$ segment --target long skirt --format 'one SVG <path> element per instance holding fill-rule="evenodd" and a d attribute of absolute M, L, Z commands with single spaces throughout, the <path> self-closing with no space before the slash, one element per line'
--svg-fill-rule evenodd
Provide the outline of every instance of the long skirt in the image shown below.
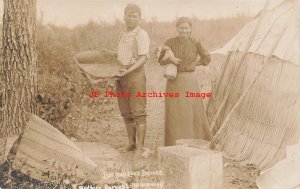
<path fill-rule="evenodd" d="M 186 92 L 201 92 L 195 72 L 178 72 L 176 79 L 172 80 L 167 80 L 166 88 L 166 92 L 173 93 L 179 93 L 179 97 L 167 97 L 165 100 L 165 115 L 166 113 L 165 122 L 165 146 L 175 145 L 177 139 L 197 139 L 210 140 L 211 136 L 208 125 L 208 122 L 202 98 L 192 97 L 186 97 Z"/>

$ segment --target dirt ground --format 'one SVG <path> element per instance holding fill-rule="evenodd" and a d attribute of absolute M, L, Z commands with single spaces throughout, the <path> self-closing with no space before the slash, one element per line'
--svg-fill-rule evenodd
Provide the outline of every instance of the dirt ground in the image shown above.
<path fill-rule="evenodd" d="M 134 152 L 125 152 L 124 148 L 127 144 L 127 136 L 124 124 L 118 108 L 116 98 L 109 98 L 99 101 L 100 99 L 92 99 L 88 96 L 90 91 L 86 91 L 86 94 L 82 94 L 82 99 L 80 104 L 71 106 L 70 111 L 66 118 L 60 124 L 64 129 L 65 134 L 71 138 L 74 142 L 97 142 L 103 151 L 103 156 L 96 162 L 103 175 L 103 181 L 99 186 L 113 186 L 125 184 L 135 186 L 131 188 L 149 189 L 156 188 L 163 188 L 164 179 L 161 173 L 162 169 L 158 166 L 157 155 L 157 148 L 163 146 L 164 130 L 164 98 L 147 98 L 147 130 L 145 144 L 146 149 L 141 160 L 137 163 L 133 160 Z M 256 188 L 255 179 L 259 172 L 255 167 L 251 165 L 243 166 L 234 161 L 224 157 L 223 189 L 251 189 Z M 45 184 L 32 179 L 16 171 L 11 171 L 8 164 L 5 164 L 0 167 L 0 186 L 10 186 L 10 188 L 66 188 L 59 183 L 53 183 Z M 147 91 L 164 91 L 165 85 L 165 80 L 163 76 L 164 69 L 154 63 L 146 66 L 147 80 Z M 210 77 L 208 73 L 200 70 L 199 75 L 199 79 L 202 90 L 210 90 L 209 82 L 206 78 Z M 125 176 L 121 174 L 129 171 L 132 173 L 136 172 L 143 173 L 147 176 Z M 80 183 L 73 186 L 69 185 L 67 188 L 79 188 Z M 141 186 L 141 184 L 146 184 L 149 183 L 153 185 Z M 93 89 L 98 90 L 95 84 Z M 113 82 L 110 84 L 113 89 Z"/>
<path fill-rule="evenodd" d="M 103 170 L 107 173 L 112 172 L 130 171 L 135 170 L 135 164 L 133 164 L 133 152 L 124 152 L 124 148 L 127 144 L 127 135 L 123 121 L 118 110 L 116 99 L 107 99 L 110 101 L 110 105 L 94 106 L 92 104 L 96 99 L 86 99 L 90 101 L 91 107 L 84 106 L 71 111 L 68 117 L 64 120 L 63 125 L 68 125 L 71 129 L 76 128 L 73 140 L 82 141 L 87 141 L 96 142 L 100 144 L 105 144 L 116 150 L 116 159 L 112 159 L 105 162 L 106 168 Z M 138 170 L 159 171 L 160 169 L 157 164 L 157 147 L 163 146 L 164 126 L 164 98 L 147 98 L 147 131 L 145 145 L 146 150 L 145 157 L 143 157 L 139 166 Z M 255 179 L 258 174 L 258 170 L 251 165 L 245 166 L 241 166 L 239 163 L 224 157 L 224 176 L 223 181 L 225 189 L 251 189 L 256 188 Z M 165 80 L 162 76 L 163 74 L 163 69 L 158 69 L 154 66 L 147 67 L 147 87 L 148 91 L 163 91 Z M 156 183 L 163 182 L 162 176 L 156 175 L 145 178 L 129 177 L 131 178 L 115 178 L 107 179 L 107 183 L 133 183 L 151 181 Z M 122 162 L 116 166 L 115 162 Z M 148 187 L 140 187 L 144 189 Z"/>

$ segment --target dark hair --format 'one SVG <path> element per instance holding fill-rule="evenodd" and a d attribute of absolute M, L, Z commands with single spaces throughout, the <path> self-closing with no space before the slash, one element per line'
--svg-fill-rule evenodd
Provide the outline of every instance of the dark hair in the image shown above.
<path fill-rule="evenodd" d="M 139 13 L 138 14 L 141 18 L 141 11 L 140 7 L 135 4 L 128 4 L 125 9 L 124 12 L 124 14 L 125 16 L 128 11 Z"/>
<path fill-rule="evenodd" d="M 191 26 L 189 27 L 192 27 L 192 24 L 189 18 L 185 17 L 181 17 L 177 19 L 176 23 L 176 27 L 177 27 L 181 24 L 183 23 L 187 23 Z"/>

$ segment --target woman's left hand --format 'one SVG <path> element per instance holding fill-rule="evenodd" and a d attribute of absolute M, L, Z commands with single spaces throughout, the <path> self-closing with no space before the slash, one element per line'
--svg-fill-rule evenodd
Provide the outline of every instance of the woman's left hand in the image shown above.
<path fill-rule="evenodd" d="M 170 62 L 176 65 L 177 67 L 182 61 L 182 60 L 178 58 L 174 57 L 172 57 L 171 59 L 170 57 Z"/>

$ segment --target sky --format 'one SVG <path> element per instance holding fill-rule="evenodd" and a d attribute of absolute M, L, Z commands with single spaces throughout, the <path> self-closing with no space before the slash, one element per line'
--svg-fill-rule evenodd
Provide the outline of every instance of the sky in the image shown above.
<path fill-rule="evenodd" d="M 43 12 L 43 23 L 47 24 L 50 23 L 61 26 L 73 27 L 77 25 L 85 24 L 91 20 L 98 22 L 103 21 L 113 23 L 116 19 L 123 20 L 123 10 L 128 3 L 134 3 L 139 5 L 142 10 L 142 19 L 146 20 L 150 20 L 154 18 L 158 21 L 168 21 L 173 20 L 180 16 L 194 16 L 203 19 L 219 18 L 220 17 L 233 16 L 242 13 L 253 15 L 257 14 L 263 7 L 265 0 L 37 0 L 37 9 L 38 19 Z M 0 1 L 1 15 L 3 14 L 3 1 Z"/>

